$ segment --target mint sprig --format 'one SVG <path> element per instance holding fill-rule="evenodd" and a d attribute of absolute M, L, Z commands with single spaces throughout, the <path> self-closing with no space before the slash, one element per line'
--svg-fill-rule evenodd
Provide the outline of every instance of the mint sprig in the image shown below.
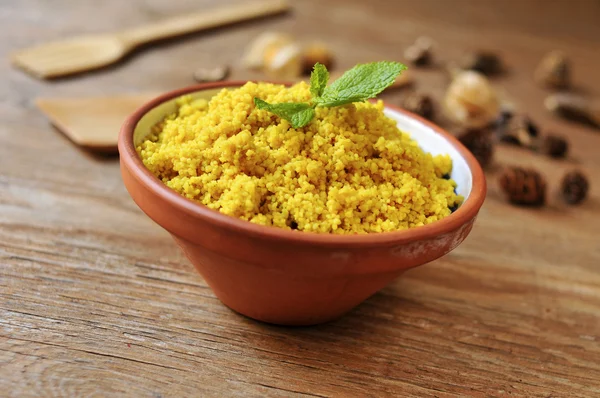
<path fill-rule="evenodd" d="M 265 109 L 284 119 L 288 120 L 294 128 L 304 126 L 310 122 L 314 116 L 314 107 L 307 103 L 286 103 L 270 104 L 256 97 L 254 99 L 255 106 L 259 109 Z"/>
<path fill-rule="evenodd" d="M 281 118 L 289 121 L 294 128 L 300 128 L 306 126 L 315 116 L 314 108 L 318 106 L 323 107 L 332 107 L 344 105 L 356 102 L 361 102 L 374 97 L 391 85 L 402 71 L 406 69 L 406 65 L 396 62 L 383 61 L 357 65 L 347 71 L 328 87 L 329 73 L 324 65 L 316 63 L 310 76 L 310 92 L 312 97 L 309 103 L 280 103 L 272 104 L 255 97 L 254 102 L 257 108 L 267 110 Z"/>
<path fill-rule="evenodd" d="M 310 78 L 310 89 L 311 95 L 315 98 L 321 97 L 323 93 L 326 88 L 330 76 L 328 71 L 324 64 L 316 63 L 313 68 Z"/>
<path fill-rule="evenodd" d="M 328 107 L 338 106 L 356 102 L 361 102 L 374 97 L 380 93 L 393 83 L 397 77 L 406 67 L 402 64 L 395 62 L 382 61 L 373 63 L 357 65 L 343 74 L 343 75 L 324 90 L 323 94 L 315 99 L 318 105 Z"/>

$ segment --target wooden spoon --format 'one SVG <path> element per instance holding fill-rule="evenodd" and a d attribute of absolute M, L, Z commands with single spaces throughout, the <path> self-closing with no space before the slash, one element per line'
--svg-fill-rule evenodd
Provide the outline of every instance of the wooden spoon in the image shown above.
<path fill-rule="evenodd" d="M 287 0 L 263 0 L 259 2 L 249 2 L 233 5 L 172 18 L 167 20 L 117 33 L 85 36 L 69 40 L 44 44 L 38 47 L 23 50 L 12 54 L 12 63 L 37 77 L 48 78 L 72 74 L 98 68 L 116 62 L 137 47 L 143 44 L 158 40 L 217 27 L 241 21 L 286 11 L 289 7 Z"/>

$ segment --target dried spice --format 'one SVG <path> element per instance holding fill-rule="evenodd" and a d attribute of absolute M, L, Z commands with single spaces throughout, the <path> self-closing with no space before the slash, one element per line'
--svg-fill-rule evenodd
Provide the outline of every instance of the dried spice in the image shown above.
<path fill-rule="evenodd" d="M 459 63 L 459 67 L 464 70 L 471 70 L 479 72 L 486 75 L 493 75 L 502 72 L 502 63 L 500 58 L 494 53 L 487 51 L 479 50 L 464 54 Z"/>
<path fill-rule="evenodd" d="M 463 71 L 457 73 L 446 92 L 444 100 L 444 108 L 446 113 L 450 119 L 461 127 L 476 128 L 480 128 L 488 125 L 497 119 L 500 111 L 500 104 L 496 93 L 486 77 L 478 72 L 470 71 Z"/>
<path fill-rule="evenodd" d="M 488 167 L 491 163 L 493 159 L 494 149 L 494 141 L 491 133 L 489 130 L 475 129 L 465 129 L 458 132 L 456 135 L 459 140 L 474 156 L 480 164 L 482 168 Z"/>
<path fill-rule="evenodd" d="M 549 95 L 544 102 L 545 108 L 561 117 L 600 128 L 600 104 L 592 102 L 585 98 L 577 95 L 565 93 Z"/>
<path fill-rule="evenodd" d="M 565 55 L 559 51 L 552 51 L 544 56 L 537 68 L 534 75 L 535 80 L 540 84 L 547 87 L 556 88 L 567 88 L 570 84 L 571 76 L 571 69 L 569 61 Z"/>
<path fill-rule="evenodd" d="M 431 119 L 433 115 L 434 111 L 434 106 L 433 101 L 431 97 L 425 94 L 414 92 L 406 97 L 402 103 L 402 107 L 407 110 L 423 117 L 427 119 Z"/>
<path fill-rule="evenodd" d="M 500 174 L 499 181 L 500 186 L 510 202 L 520 205 L 541 206 L 545 203 L 546 193 L 546 182 L 539 172 L 531 168 L 513 167 L 508 167 Z"/>
<path fill-rule="evenodd" d="M 325 44 L 319 43 L 312 43 L 305 47 L 304 46 L 302 59 L 303 67 L 303 73 L 309 75 L 311 72 L 315 64 L 318 63 L 325 65 L 326 68 L 330 70 L 334 64 L 334 57 L 332 52 Z"/>
<path fill-rule="evenodd" d="M 433 41 L 427 37 L 423 36 L 416 39 L 415 43 L 405 49 L 404 54 L 405 59 L 416 66 L 423 66 L 431 63 L 431 50 L 433 45 Z"/>
<path fill-rule="evenodd" d="M 561 185 L 563 197 L 567 203 L 573 205 L 581 203 L 587 196 L 589 189 L 589 183 L 587 178 L 581 171 L 573 171 L 568 173 L 563 177 Z"/>
<path fill-rule="evenodd" d="M 194 73 L 194 78 L 196 81 L 201 83 L 206 82 L 215 82 L 225 80 L 229 76 L 230 70 L 229 66 L 219 66 L 214 68 L 201 68 L 197 69 Z"/>
<path fill-rule="evenodd" d="M 561 158 L 565 157 L 568 151 L 568 141 L 562 136 L 550 134 L 544 137 L 540 148 L 542 152 L 554 158 Z"/>
<path fill-rule="evenodd" d="M 512 108 L 507 106 L 503 105 L 500 111 L 498 117 L 490 125 L 491 128 L 496 131 L 502 131 L 508 124 L 511 119 L 514 115 Z"/>
<path fill-rule="evenodd" d="M 508 120 L 499 130 L 500 140 L 504 142 L 529 148 L 533 147 L 535 143 L 535 139 L 539 136 L 539 130 L 529 117 L 521 114 L 512 115 Z"/>

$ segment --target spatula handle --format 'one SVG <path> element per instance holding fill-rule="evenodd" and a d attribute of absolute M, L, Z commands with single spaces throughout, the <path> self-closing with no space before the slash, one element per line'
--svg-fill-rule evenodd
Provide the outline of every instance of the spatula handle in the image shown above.
<path fill-rule="evenodd" d="M 257 2 L 246 2 L 235 5 L 230 5 L 226 6 L 172 18 L 148 25 L 130 29 L 121 33 L 121 37 L 133 47 L 153 41 L 177 36 L 221 26 L 241 21 L 282 12 L 286 11 L 289 7 L 288 0 L 264 0 Z"/>

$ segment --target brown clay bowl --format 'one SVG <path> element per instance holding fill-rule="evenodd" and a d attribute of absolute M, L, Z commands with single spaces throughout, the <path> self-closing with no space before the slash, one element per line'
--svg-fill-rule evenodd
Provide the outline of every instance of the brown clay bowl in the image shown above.
<path fill-rule="evenodd" d="M 146 169 L 134 148 L 148 133 L 153 125 L 175 110 L 174 100 L 184 94 L 207 98 L 211 97 L 224 87 L 240 86 L 245 82 L 224 82 L 193 86 L 167 93 L 145 104 L 127 119 L 121 130 L 118 144 L 122 176 L 126 187 L 136 204 L 153 220 L 168 231 L 220 300 L 235 311 L 257 320 L 284 325 L 310 325 L 329 321 L 347 312 L 388 284 L 408 269 L 435 260 L 456 248 L 469 234 L 486 194 L 486 182 L 479 164 L 466 148 L 442 129 L 415 115 L 393 106 L 386 106 L 386 114 L 397 120 L 400 128 L 409 133 L 428 152 L 449 154 L 454 162 L 452 176 L 458 184 L 457 191 L 467 199 L 454 213 L 444 219 L 428 225 L 404 231 L 358 235 L 340 235 L 299 232 L 258 225 L 222 214 L 185 198 L 166 186 Z"/>

